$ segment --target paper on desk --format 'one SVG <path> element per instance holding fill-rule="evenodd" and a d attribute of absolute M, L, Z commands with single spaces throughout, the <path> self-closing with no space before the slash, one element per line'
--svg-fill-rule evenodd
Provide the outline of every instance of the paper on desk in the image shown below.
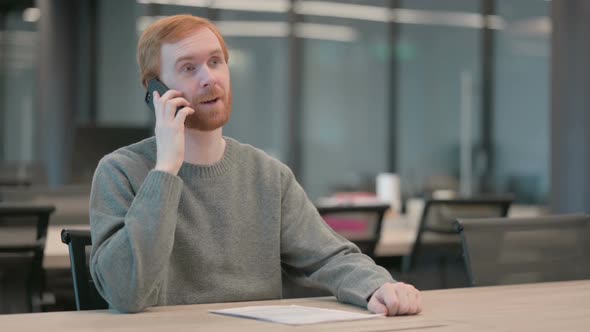
<path fill-rule="evenodd" d="M 357 320 L 383 317 L 383 315 L 357 313 L 345 311 L 294 305 L 274 305 L 272 306 L 253 306 L 233 308 L 217 310 L 210 310 L 211 313 L 254 319 L 291 325 L 304 325 L 328 322 Z"/>

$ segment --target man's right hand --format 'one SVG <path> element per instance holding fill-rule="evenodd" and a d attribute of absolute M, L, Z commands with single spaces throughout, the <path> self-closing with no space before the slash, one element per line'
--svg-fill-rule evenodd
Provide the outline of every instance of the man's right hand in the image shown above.
<path fill-rule="evenodd" d="M 157 158 L 155 170 L 162 171 L 177 175 L 180 168 L 184 160 L 185 139 L 184 132 L 184 123 L 187 116 L 194 113 L 194 110 L 189 102 L 183 98 L 181 92 L 173 90 L 169 90 L 161 96 L 156 92 L 153 93 L 153 99 L 156 119 L 155 132 L 157 147 Z M 184 107 L 176 114 L 177 107 Z"/>

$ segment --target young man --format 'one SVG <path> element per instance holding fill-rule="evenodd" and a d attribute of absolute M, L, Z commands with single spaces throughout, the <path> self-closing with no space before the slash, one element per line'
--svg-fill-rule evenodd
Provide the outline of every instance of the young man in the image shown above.
<path fill-rule="evenodd" d="M 144 31 L 138 44 L 138 60 L 144 86 L 155 77 L 171 89 L 163 94 L 153 93 L 156 121 L 155 136 L 111 153 L 101 160 L 94 175 L 90 205 L 90 216 L 93 244 L 90 266 L 92 275 L 99 291 L 112 307 L 124 312 L 139 312 L 148 306 L 272 299 L 282 298 L 282 274 L 303 276 L 318 287 L 330 290 L 340 301 L 368 307 L 370 311 L 390 315 L 415 314 L 421 311 L 420 294 L 413 286 L 394 281 L 386 270 L 376 265 L 355 246 L 336 234 L 325 224 L 288 167 L 259 150 L 222 135 L 222 128 L 230 118 L 232 103 L 227 48 L 221 35 L 209 21 L 189 15 L 178 15 L 159 20 Z"/>

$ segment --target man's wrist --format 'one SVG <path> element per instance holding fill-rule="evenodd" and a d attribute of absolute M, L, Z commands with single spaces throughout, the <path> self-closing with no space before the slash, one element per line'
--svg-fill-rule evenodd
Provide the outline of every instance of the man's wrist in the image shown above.
<path fill-rule="evenodd" d="M 177 175 L 179 170 L 179 169 L 174 167 L 163 165 L 156 165 L 154 169 L 154 170 L 168 173 L 173 175 Z"/>

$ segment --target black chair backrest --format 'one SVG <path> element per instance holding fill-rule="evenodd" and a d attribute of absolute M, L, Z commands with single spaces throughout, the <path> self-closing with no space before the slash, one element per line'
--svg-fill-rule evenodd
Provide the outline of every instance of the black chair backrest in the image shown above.
<path fill-rule="evenodd" d="M 456 246 L 460 251 L 461 242 L 454 225 L 457 218 L 465 218 L 505 217 L 508 213 L 509 208 L 512 202 L 512 198 L 502 197 L 489 197 L 485 198 L 443 199 L 431 199 L 426 201 L 424 207 L 421 218 L 415 241 L 409 255 L 404 257 L 402 269 L 405 272 L 409 271 L 415 262 L 417 256 L 426 242 L 433 242 L 435 246 L 442 244 Z"/>
<path fill-rule="evenodd" d="M 69 249 L 71 268 L 72 273 L 77 310 L 85 310 L 108 309 L 108 304 L 98 292 L 91 276 L 89 269 L 88 260 L 90 249 L 92 244 L 91 239 L 91 235 L 89 230 L 79 230 L 63 229 L 61 233 L 61 239 L 63 243 L 68 245 Z"/>
<path fill-rule="evenodd" d="M 373 258 L 375 257 L 375 249 L 380 239 L 381 235 L 384 214 L 390 208 L 389 204 L 374 204 L 369 205 L 317 206 L 318 211 L 328 224 L 330 224 L 330 218 L 336 218 L 331 220 L 336 221 L 342 224 L 349 222 L 352 224 L 362 222 L 364 227 L 358 234 L 353 234 L 356 232 L 350 232 L 335 230 L 358 246 L 361 251 L 367 255 Z"/>
<path fill-rule="evenodd" d="M 471 286 L 480 286 L 584 279 L 590 279 L 590 219 L 590 215 L 558 215 L 529 218 L 496 218 L 474 219 L 459 219 L 456 225 L 462 239 L 465 261 Z"/>
<path fill-rule="evenodd" d="M 42 296 L 44 284 L 43 258 L 50 215 L 55 211 L 55 206 L 25 203 L 1 202 L 0 207 L 0 293 L 4 293 L 0 298 L 0 313 L 33 312 L 41 311 Z M 10 303 L 4 303 L 5 299 Z"/>

